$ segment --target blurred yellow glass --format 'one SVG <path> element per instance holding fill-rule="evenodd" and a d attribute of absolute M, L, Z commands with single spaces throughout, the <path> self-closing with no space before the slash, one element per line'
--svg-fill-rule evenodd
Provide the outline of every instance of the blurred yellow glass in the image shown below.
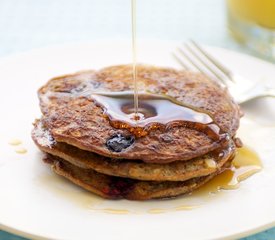
<path fill-rule="evenodd" d="M 229 28 L 235 37 L 236 38 L 244 43 L 252 49 L 256 50 L 259 53 L 271 59 L 275 59 L 275 0 L 227 0 L 228 10 L 228 20 Z"/>

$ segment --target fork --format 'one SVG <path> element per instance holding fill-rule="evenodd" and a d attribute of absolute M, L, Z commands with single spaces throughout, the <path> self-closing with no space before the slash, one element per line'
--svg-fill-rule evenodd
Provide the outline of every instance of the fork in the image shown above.
<path fill-rule="evenodd" d="M 184 43 L 184 47 L 179 47 L 176 53 L 172 53 L 174 57 L 181 66 L 186 70 L 195 70 L 200 72 L 210 77 L 218 82 L 223 86 L 228 88 L 229 91 L 237 103 L 242 104 L 251 100 L 259 98 L 268 97 L 275 97 L 275 89 L 265 84 L 261 81 L 253 82 L 246 79 L 237 74 L 234 73 L 225 66 L 222 63 L 212 56 L 204 49 L 198 44 L 192 40 L 188 43 Z"/>

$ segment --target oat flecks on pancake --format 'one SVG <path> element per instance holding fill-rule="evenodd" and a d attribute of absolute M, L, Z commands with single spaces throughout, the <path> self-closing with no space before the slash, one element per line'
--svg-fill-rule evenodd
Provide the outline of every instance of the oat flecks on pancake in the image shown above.
<path fill-rule="evenodd" d="M 40 149 L 42 151 L 61 158 L 78 167 L 86 169 L 92 169 L 98 172 L 108 175 L 142 180 L 161 181 L 184 181 L 191 178 L 205 176 L 214 173 L 218 170 L 234 155 L 235 149 L 233 143 L 229 144 L 225 149 L 202 156 L 189 161 L 178 161 L 166 164 L 159 164 L 145 163 L 141 161 L 129 161 L 126 159 L 120 160 L 107 158 L 94 153 L 82 150 L 64 143 L 56 142 L 50 146 L 41 144 L 45 142 L 49 137 L 47 129 L 42 126 L 41 122 L 38 121 L 35 125 L 32 135 L 34 141 Z M 208 167 L 207 160 L 216 163 L 215 167 Z M 222 156 L 218 156 L 222 152 Z"/>
<path fill-rule="evenodd" d="M 51 80 L 43 87 L 39 91 L 40 103 L 43 114 L 42 122 L 51 133 L 55 140 L 59 142 L 64 142 L 70 145 L 108 157 L 114 158 L 131 159 L 139 159 L 145 162 L 160 163 L 166 163 L 181 160 L 188 160 L 203 155 L 220 147 L 224 142 L 214 141 L 203 133 L 196 130 L 182 127 L 176 127 L 163 132 L 159 130 L 153 131 L 145 137 L 136 139 L 132 145 L 123 151 L 117 153 L 109 150 L 106 146 L 106 143 L 110 137 L 120 134 L 124 136 L 130 135 L 126 130 L 114 129 L 103 115 L 102 109 L 96 105 L 90 95 L 94 91 L 125 91 L 133 89 L 132 80 L 132 69 L 130 65 L 125 65 L 106 68 L 99 71 L 88 71 L 57 78 Z M 239 125 L 240 112 L 238 107 L 233 101 L 226 90 L 204 76 L 200 74 L 175 70 L 167 68 L 157 68 L 149 66 L 138 66 L 139 90 L 148 90 L 153 93 L 160 94 L 166 94 L 185 104 L 191 105 L 197 109 L 208 112 L 223 131 L 228 133 L 233 138 Z M 169 136 L 170 142 L 164 141 L 165 136 Z"/>
<path fill-rule="evenodd" d="M 54 171 L 58 174 L 68 179 L 74 183 L 89 191 L 106 198 L 115 199 L 125 198 L 131 200 L 144 200 L 173 197 L 181 194 L 185 194 L 193 191 L 213 178 L 217 174 L 223 170 L 204 177 L 194 178 L 186 181 L 172 182 L 162 182 L 146 181 L 130 180 L 132 179 L 113 177 L 99 173 L 90 169 L 85 169 L 77 167 L 61 159 L 51 155 L 47 155 L 45 162 L 50 163 Z"/>

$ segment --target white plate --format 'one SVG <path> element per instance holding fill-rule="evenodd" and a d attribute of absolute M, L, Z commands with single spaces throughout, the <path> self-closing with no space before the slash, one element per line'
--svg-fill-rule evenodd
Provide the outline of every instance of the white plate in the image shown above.
<path fill-rule="evenodd" d="M 165 240 L 170 239 L 228 239 L 248 235 L 275 225 L 275 193 L 274 189 L 275 175 L 275 118 L 274 101 L 263 101 L 256 103 L 258 108 L 246 106 L 249 110 L 248 117 L 243 118 L 239 134 L 245 144 L 251 147 L 259 153 L 264 165 L 264 169 L 241 184 L 239 189 L 225 192 L 207 200 L 199 199 L 180 198 L 175 200 L 141 202 L 119 201 L 101 201 L 89 193 L 52 174 L 49 168 L 40 161 L 41 155 L 30 138 L 30 133 L 34 119 L 40 116 L 36 91 L 43 84 L 51 77 L 76 71 L 91 68 L 95 69 L 114 64 L 127 63 L 131 61 L 131 49 L 130 42 L 120 41 L 101 41 L 101 42 L 43 49 L 5 58 L 0 61 L 0 70 L 1 92 L 0 96 L 1 108 L 0 147 L 0 228 L 31 238 L 68 239 L 110 239 L 117 240 L 130 239 L 134 240 L 149 239 Z M 273 65 L 254 58 L 218 48 L 210 48 L 211 52 L 227 63 L 229 67 L 252 80 L 263 79 L 275 79 L 275 69 Z M 180 43 L 139 41 L 139 47 L 138 58 L 140 62 L 158 65 L 179 67 L 170 54 Z M 187 205 L 192 203 L 200 206 L 188 211 L 167 211 L 161 214 L 150 214 L 147 210 L 156 208 L 169 209 L 181 205 Z M 9 145 L 8 141 L 14 138 L 20 138 L 28 151 L 25 155 L 15 153 L 16 147 Z M 93 209 L 125 209 L 132 212 L 128 214 L 111 214 L 101 210 Z"/>

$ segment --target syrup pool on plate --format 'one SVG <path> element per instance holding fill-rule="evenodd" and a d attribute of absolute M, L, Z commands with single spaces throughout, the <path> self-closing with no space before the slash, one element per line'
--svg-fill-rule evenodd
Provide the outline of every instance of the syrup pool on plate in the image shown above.
<path fill-rule="evenodd" d="M 237 150 L 236 155 L 232 162 L 232 166 L 227 169 L 222 173 L 218 175 L 211 180 L 192 194 L 197 195 L 201 196 L 219 192 L 222 190 L 228 190 L 237 189 L 240 185 L 241 182 L 258 172 L 262 169 L 262 164 L 260 159 L 256 152 L 245 146 Z"/>

